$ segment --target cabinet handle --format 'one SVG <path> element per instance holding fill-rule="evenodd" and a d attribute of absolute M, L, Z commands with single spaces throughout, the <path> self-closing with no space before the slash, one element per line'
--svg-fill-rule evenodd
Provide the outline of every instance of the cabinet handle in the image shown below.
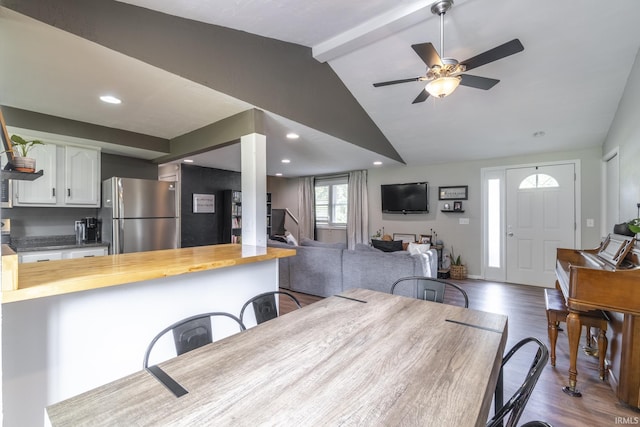
<path fill-rule="evenodd" d="M 52 188 L 52 196 L 55 197 L 56 195 L 55 188 Z"/>
<path fill-rule="evenodd" d="M 85 255 L 84 258 L 96 257 L 95 256 L 95 255 Z"/>
<path fill-rule="evenodd" d="M 71 192 L 70 188 L 67 189 L 68 195 L 69 198 L 71 196 Z"/>
<path fill-rule="evenodd" d="M 37 262 L 41 262 L 50 261 L 50 259 L 41 259 L 39 260 L 35 261 Z"/>

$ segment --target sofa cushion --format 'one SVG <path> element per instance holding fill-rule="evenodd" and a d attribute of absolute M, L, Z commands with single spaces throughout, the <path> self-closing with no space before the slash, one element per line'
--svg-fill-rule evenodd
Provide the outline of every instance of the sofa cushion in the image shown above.
<path fill-rule="evenodd" d="M 372 244 L 374 248 L 382 250 L 383 252 L 387 252 L 402 251 L 403 247 L 402 241 L 389 241 L 372 239 Z"/>
<path fill-rule="evenodd" d="M 296 291 L 324 297 L 328 297 L 342 292 L 343 271 L 342 264 L 342 257 L 343 249 L 307 246 L 297 246 L 295 257 L 289 257 L 289 271 L 290 289 Z"/>
<path fill-rule="evenodd" d="M 346 250 L 343 253 L 343 290 L 355 288 L 364 288 L 389 293 L 392 285 L 398 279 L 403 277 L 423 274 L 422 264 L 418 256 L 410 255 L 406 252 L 382 253 L 384 252 L 376 253 L 366 251 Z"/>
<path fill-rule="evenodd" d="M 336 243 L 332 243 L 322 242 L 311 239 L 304 237 L 306 238 L 301 238 L 300 242 L 300 246 L 322 247 L 323 248 L 346 249 L 346 244 L 340 242 Z"/>
<path fill-rule="evenodd" d="M 371 246 L 363 243 L 356 243 L 354 247 L 354 250 L 358 251 L 373 252 L 381 253 L 382 251 Z"/>

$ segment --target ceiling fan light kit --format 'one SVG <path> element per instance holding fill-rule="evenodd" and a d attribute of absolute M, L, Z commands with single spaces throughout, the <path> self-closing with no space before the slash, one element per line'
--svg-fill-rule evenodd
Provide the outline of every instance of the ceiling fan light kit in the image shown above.
<path fill-rule="evenodd" d="M 451 94 L 457 88 L 460 83 L 461 77 L 457 76 L 444 76 L 431 81 L 426 85 L 425 90 L 432 96 L 440 98 L 443 98 Z"/>
<path fill-rule="evenodd" d="M 461 62 L 453 58 L 444 58 L 444 15 L 453 6 L 453 0 L 441 0 L 432 5 L 431 12 L 440 16 L 441 41 L 440 46 L 440 56 L 431 43 L 425 43 L 415 44 L 411 46 L 427 66 L 427 71 L 425 76 L 375 83 L 373 87 L 379 87 L 417 81 L 427 81 L 425 89 L 420 92 L 412 103 L 424 102 L 430 95 L 439 98 L 444 98 L 454 92 L 459 85 L 485 90 L 492 89 L 500 80 L 465 74 L 462 74 L 467 71 L 498 60 L 524 50 L 523 46 L 519 40 L 515 39 Z"/>

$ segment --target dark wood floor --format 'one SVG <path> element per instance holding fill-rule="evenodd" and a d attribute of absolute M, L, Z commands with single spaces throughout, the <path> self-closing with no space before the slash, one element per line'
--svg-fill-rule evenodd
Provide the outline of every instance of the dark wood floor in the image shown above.
<path fill-rule="evenodd" d="M 561 331 L 558 338 L 556 368 L 547 365 L 529 401 L 519 424 L 532 420 L 543 420 L 556 427 L 571 426 L 612 426 L 639 419 L 640 412 L 620 403 L 607 382 L 600 381 L 598 377 L 598 359 L 580 352 L 578 358 L 578 387 L 584 397 L 576 398 L 564 394 L 561 389 L 567 382 L 569 355 L 566 331 Z M 547 325 L 544 303 L 543 288 L 529 286 L 472 280 L 451 280 L 463 287 L 468 294 L 471 309 L 479 310 L 507 315 L 509 320 L 509 333 L 507 349 L 523 338 L 531 336 L 536 337 L 548 346 Z M 512 394 L 520 383 L 532 359 L 532 353 L 525 353 L 513 358 L 505 369 L 505 400 Z M 304 294 L 295 293 L 303 307 L 322 298 Z M 445 295 L 445 302 L 462 305 L 462 296 Z M 282 299 L 281 306 L 281 314 L 295 309 L 294 305 Z M 583 332 L 581 346 L 585 345 L 585 337 Z"/>

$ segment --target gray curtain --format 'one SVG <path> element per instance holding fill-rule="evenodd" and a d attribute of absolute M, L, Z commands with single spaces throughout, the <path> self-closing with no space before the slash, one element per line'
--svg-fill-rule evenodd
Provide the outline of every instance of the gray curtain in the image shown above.
<path fill-rule="evenodd" d="M 354 249 L 357 243 L 368 243 L 368 203 L 367 180 L 367 170 L 355 171 L 349 173 L 348 182 L 348 207 L 347 230 L 347 241 L 349 249 Z"/>
<path fill-rule="evenodd" d="M 304 237 L 315 239 L 315 200 L 314 177 L 305 177 L 300 179 L 298 184 L 299 192 L 299 234 L 300 240 Z"/>

